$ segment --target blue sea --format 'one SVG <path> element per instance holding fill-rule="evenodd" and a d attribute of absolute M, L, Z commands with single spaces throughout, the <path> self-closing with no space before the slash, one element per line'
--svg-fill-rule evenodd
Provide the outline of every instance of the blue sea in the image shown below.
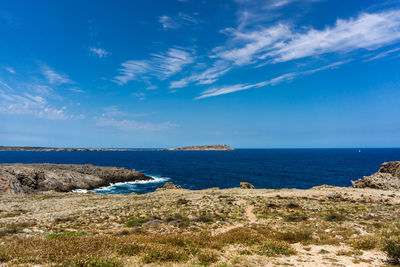
<path fill-rule="evenodd" d="M 168 181 L 188 189 L 203 189 L 212 187 L 227 188 L 238 187 L 241 181 L 248 181 L 257 188 L 275 189 L 280 188 L 294 188 L 305 189 L 324 184 L 339 186 L 351 186 L 351 181 L 373 173 L 377 171 L 382 162 L 400 160 L 400 149 L 259 149 L 237 149 L 233 151 L 113 151 L 91 152 L 8 152 L 0 151 L 0 163 L 51 163 L 74 164 L 90 164 L 102 166 L 115 166 L 135 169 L 155 178 L 153 182 L 137 182 L 117 184 L 95 190 L 98 193 L 144 193 L 151 192 Z"/>

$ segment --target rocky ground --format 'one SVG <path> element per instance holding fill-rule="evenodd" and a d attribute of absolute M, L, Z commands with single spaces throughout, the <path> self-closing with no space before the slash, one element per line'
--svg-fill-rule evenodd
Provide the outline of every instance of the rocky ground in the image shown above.
<path fill-rule="evenodd" d="M 0 179 L 12 181 L 13 176 L 20 184 L 22 190 L 0 195 L 0 264 L 7 266 L 22 265 L 51 266 L 206 266 L 361 266 L 388 266 L 400 263 L 400 192 L 397 186 L 400 180 L 400 162 L 383 163 L 378 173 L 363 178 L 353 183 L 354 188 L 320 186 L 307 190 L 286 189 L 274 190 L 256 189 L 249 183 L 240 183 L 240 188 L 221 190 L 217 188 L 195 191 L 187 190 L 169 183 L 151 194 L 110 195 L 71 193 L 59 193 L 52 191 L 40 192 L 51 189 L 61 181 L 65 185 L 79 183 L 82 177 L 101 177 L 108 181 L 136 178 L 143 175 L 132 170 L 116 168 L 95 167 L 90 165 L 1 165 Z M 35 193 L 21 194 L 28 191 L 33 188 Z"/>
<path fill-rule="evenodd" d="M 198 266 L 202 265 L 223 266 L 273 266 L 277 265 L 300 266 L 386 266 L 394 264 L 384 251 L 388 240 L 397 239 L 400 233 L 400 191 L 322 186 L 307 190 L 284 189 L 278 190 L 246 189 L 211 189 L 196 191 L 175 188 L 170 184 L 167 189 L 147 194 L 111 195 L 44 192 L 33 194 L 0 196 L 0 261 L 5 265 L 44 265 L 101 266 Z"/>

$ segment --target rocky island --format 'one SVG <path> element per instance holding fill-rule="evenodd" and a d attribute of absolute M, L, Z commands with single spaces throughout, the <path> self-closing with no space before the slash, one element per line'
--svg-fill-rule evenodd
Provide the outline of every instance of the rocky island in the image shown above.
<path fill-rule="evenodd" d="M 123 182 L 127 182 L 139 180 L 149 180 L 154 179 L 136 171 L 123 168 L 95 166 L 87 164 L 83 165 L 65 164 L 0 164 L 0 193 L 33 193 L 41 191 L 48 191 L 69 192 L 75 189 L 86 189 L 88 190 L 108 185 L 112 183 Z"/>
<path fill-rule="evenodd" d="M 230 151 L 234 150 L 234 149 L 227 145 L 223 144 L 224 145 L 208 145 L 194 146 L 175 148 L 170 148 L 166 150 L 170 151 Z"/>
<path fill-rule="evenodd" d="M 382 174 L 391 173 L 385 179 L 398 179 L 399 163 L 384 163 L 376 175 L 368 179 L 368 183 L 355 182 L 356 188 L 348 187 L 318 186 L 307 190 L 289 189 L 254 189 L 252 185 L 244 182 L 238 188 L 224 189 L 213 188 L 202 190 L 189 190 L 170 183 L 152 193 L 145 194 L 107 195 L 92 193 L 84 194 L 31 190 L 39 185 L 43 175 L 32 169 L 42 169 L 45 177 L 53 173 L 60 174 L 70 167 L 80 176 L 91 175 L 98 177 L 116 176 L 114 171 L 110 173 L 99 167 L 64 165 L 60 167 L 49 165 L 1 165 L 0 177 L 14 177 L 23 181 L 27 179 L 36 185 L 20 189 L 33 194 L 0 194 L 0 263 L 6 266 L 139 266 L 392 266 L 400 262 L 400 191 L 391 187 L 377 186 L 372 182 L 373 177 L 380 178 Z M 121 170 L 123 177 L 130 177 L 129 170 Z M 72 176 L 57 176 L 65 182 Z M 46 185 L 55 182 L 48 176 Z M 73 188 L 61 187 L 60 192 Z M 106 178 L 110 181 L 118 178 Z"/>
<path fill-rule="evenodd" d="M 75 152 L 90 151 L 188 151 L 192 150 L 201 151 L 207 151 L 211 150 L 216 151 L 230 151 L 234 149 L 227 145 L 223 144 L 224 145 L 209 145 L 191 146 L 187 147 L 169 148 L 140 149 L 118 148 L 68 148 L 46 147 L 42 147 L 20 146 L 0 146 L 0 151 L 59 151 Z"/>

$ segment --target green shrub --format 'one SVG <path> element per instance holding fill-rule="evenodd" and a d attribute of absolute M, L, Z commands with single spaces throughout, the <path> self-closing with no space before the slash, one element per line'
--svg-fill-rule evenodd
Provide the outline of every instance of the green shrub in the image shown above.
<path fill-rule="evenodd" d="M 257 253 L 260 255 L 264 255 L 270 257 L 281 255 L 289 256 L 295 254 L 295 252 L 291 247 L 290 245 L 284 242 L 280 242 L 274 241 L 273 242 L 269 242 L 262 245 L 257 249 Z"/>
<path fill-rule="evenodd" d="M 154 246 L 156 247 L 148 247 L 146 253 L 143 258 L 143 262 L 145 263 L 166 262 L 180 262 L 187 261 L 189 257 L 189 252 L 186 251 L 182 248 L 175 247 L 171 246 L 162 246 L 158 247 Z"/>
<path fill-rule="evenodd" d="M 146 222 L 150 221 L 150 219 L 148 218 L 136 218 L 131 220 L 130 220 L 125 223 L 125 226 L 128 227 L 132 227 L 140 225 Z"/>
<path fill-rule="evenodd" d="M 297 214 L 297 213 L 295 214 L 291 214 L 284 217 L 284 220 L 287 222 L 297 222 L 306 221 L 308 219 L 305 215 L 301 214 Z"/>
<path fill-rule="evenodd" d="M 345 216 L 342 215 L 337 213 L 331 213 L 327 215 L 326 215 L 324 219 L 327 221 L 336 222 L 340 222 L 345 220 L 346 219 Z"/>
<path fill-rule="evenodd" d="M 115 259 L 100 259 L 90 258 L 86 258 L 84 259 L 80 259 L 75 261 L 71 264 L 72 263 L 66 265 L 68 266 L 87 267 L 122 267 L 123 265 L 121 262 Z"/>
<path fill-rule="evenodd" d="M 52 239 L 64 236 L 83 236 L 87 234 L 83 233 L 78 233 L 74 231 L 71 232 L 59 233 L 48 234 L 45 238 Z"/>
<path fill-rule="evenodd" d="M 178 199 L 177 204 L 180 205 L 184 205 L 189 203 L 191 201 L 182 198 L 180 199 Z"/>
<path fill-rule="evenodd" d="M 297 209 L 301 207 L 297 204 L 292 202 L 290 204 L 289 202 L 286 206 L 287 208 L 292 209 Z"/>
<path fill-rule="evenodd" d="M 400 264 L 400 237 L 397 237 L 397 239 L 391 239 L 387 240 L 384 246 L 383 251 L 385 251 L 388 257 L 392 259 L 395 263 Z"/>
<path fill-rule="evenodd" d="M 143 251 L 144 251 L 145 247 L 143 245 L 139 245 L 139 244 L 134 243 L 132 244 L 126 245 L 121 248 L 118 252 L 120 255 L 133 256 L 137 255 L 138 254 Z"/>
<path fill-rule="evenodd" d="M 280 233 L 279 232 L 278 237 L 281 239 L 289 243 L 295 243 L 299 242 L 306 243 L 313 240 L 312 233 L 311 231 L 294 231 L 290 232 L 286 232 Z"/>
<path fill-rule="evenodd" d="M 201 265 L 209 265 L 209 264 L 217 262 L 219 258 L 219 254 L 212 250 L 202 250 L 197 256 L 199 261 Z"/>
<path fill-rule="evenodd" d="M 365 250 L 369 250 L 373 249 L 377 246 L 378 242 L 379 241 L 375 238 L 371 236 L 367 236 L 358 239 L 353 242 L 352 246 L 356 249 Z"/>
<path fill-rule="evenodd" d="M 11 257 L 5 253 L 4 252 L 0 252 L 0 263 L 9 261 L 10 259 L 11 261 Z"/>
<path fill-rule="evenodd" d="M 210 223 L 214 221 L 214 219 L 209 215 L 202 215 L 196 219 L 196 221 L 206 223 Z"/>

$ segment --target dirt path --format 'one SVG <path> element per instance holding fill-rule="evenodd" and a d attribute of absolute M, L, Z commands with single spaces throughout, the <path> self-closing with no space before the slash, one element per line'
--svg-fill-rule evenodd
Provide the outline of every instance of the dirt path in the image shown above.
<path fill-rule="evenodd" d="M 248 205 L 245 210 L 245 213 L 250 222 L 251 223 L 255 223 L 257 219 L 256 216 L 253 212 L 254 208 L 254 206 L 250 205 Z"/>
<path fill-rule="evenodd" d="M 256 216 L 253 211 L 254 210 L 254 206 L 252 205 L 247 205 L 245 208 L 245 214 L 248 219 L 250 222 L 251 223 L 255 223 L 257 219 Z M 243 227 L 244 225 L 243 223 L 239 223 L 239 224 L 232 225 L 221 228 L 214 231 L 213 235 L 215 235 L 227 232 L 236 228 Z M 239 204 L 243 205 L 247 203 L 245 201 L 241 201 L 240 200 Z"/>

